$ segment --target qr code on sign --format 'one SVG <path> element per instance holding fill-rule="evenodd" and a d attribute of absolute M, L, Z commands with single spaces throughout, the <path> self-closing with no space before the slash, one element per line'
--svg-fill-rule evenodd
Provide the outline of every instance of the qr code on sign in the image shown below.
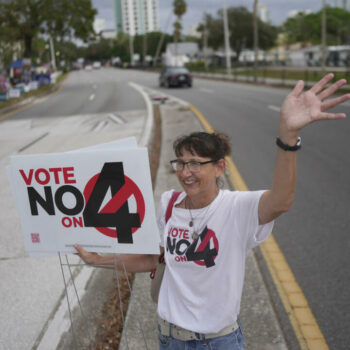
<path fill-rule="evenodd" d="M 40 243 L 40 234 L 38 233 L 31 233 L 31 237 L 32 243 Z"/>

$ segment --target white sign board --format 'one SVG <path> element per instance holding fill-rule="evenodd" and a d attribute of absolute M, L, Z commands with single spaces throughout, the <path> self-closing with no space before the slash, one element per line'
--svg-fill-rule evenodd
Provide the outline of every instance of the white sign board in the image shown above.
<path fill-rule="evenodd" d="M 10 89 L 8 93 L 8 97 L 11 98 L 16 98 L 20 97 L 21 93 L 19 89 Z"/>
<path fill-rule="evenodd" d="M 28 85 L 29 90 L 37 90 L 39 87 L 39 83 L 36 81 L 31 81 Z"/>
<path fill-rule="evenodd" d="M 78 243 L 90 251 L 106 253 L 159 254 L 159 236 L 155 215 L 147 148 L 115 148 L 85 150 L 65 153 L 18 156 L 12 157 L 8 172 L 17 207 L 20 215 L 26 250 L 33 255 L 75 252 L 74 244 Z"/>

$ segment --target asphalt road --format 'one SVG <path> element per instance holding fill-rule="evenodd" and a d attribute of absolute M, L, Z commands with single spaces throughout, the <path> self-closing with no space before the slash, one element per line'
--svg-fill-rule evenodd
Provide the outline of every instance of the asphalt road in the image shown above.
<path fill-rule="evenodd" d="M 347 113 L 348 119 L 323 122 L 309 126 L 301 132 L 302 148 L 298 154 L 298 182 L 295 202 L 291 211 L 277 220 L 274 230 L 275 237 L 304 293 L 330 348 L 338 350 L 349 350 L 350 336 L 348 329 L 350 322 L 350 297 L 349 293 L 350 249 L 349 229 L 350 225 L 350 103 L 348 102 L 342 107 L 336 109 Z M 140 73 L 137 82 L 176 96 L 189 102 L 198 108 L 216 130 L 225 131 L 231 137 L 233 149 L 232 156 L 240 172 L 250 189 L 268 188 L 272 182 L 273 168 L 276 149 L 275 143 L 279 117 L 278 109 L 289 90 L 196 79 L 193 88 L 158 88 L 157 75 L 148 73 Z"/>
<path fill-rule="evenodd" d="M 144 109 L 145 105 L 143 99 L 137 91 L 128 85 L 128 82 L 134 73 L 130 75 L 123 73 L 121 74 L 115 70 L 101 69 L 103 70 L 85 71 L 77 71 L 72 73 L 62 90 L 59 93 L 51 95 L 49 99 L 45 98 L 41 99 L 35 104 L 29 108 L 22 111 L 11 117 L 11 121 L 14 118 L 35 118 L 55 116 L 68 116 L 101 113 L 124 111 L 140 109 Z"/>

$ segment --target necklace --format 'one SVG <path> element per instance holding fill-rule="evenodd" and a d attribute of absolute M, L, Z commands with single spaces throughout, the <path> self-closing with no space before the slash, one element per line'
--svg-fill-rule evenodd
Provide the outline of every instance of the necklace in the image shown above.
<path fill-rule="evenodd" d="M 202 224 L 206 218 L 211 205 L 215 200 L 218 195 L 219 191 L 220 190 L 218 190 L 215 197 L 207 207 L 207 208 L 203 216 L 204 218 L 201 223 L 197 226 L 197 231 L 196 229 L 194 225 L 195 218 L 196 220 L 200 214 L 196 214 L 198 215 L 195 217 L 192 216 L 192 214 L 190 206 L 192 205 L 191 201 L 188 196 L 185 199 L 185 209 L 188 209 L 190 214 L 191 220 L 190 218 L 189 225 L 191 227 L 193 227 L 192 239 L 194 240 L 198 239 L 199 235 L 197 232 L 198 229 L 202 226 Z M 189 200 L 191 205 L 187 205 L 187 200 Z"/>

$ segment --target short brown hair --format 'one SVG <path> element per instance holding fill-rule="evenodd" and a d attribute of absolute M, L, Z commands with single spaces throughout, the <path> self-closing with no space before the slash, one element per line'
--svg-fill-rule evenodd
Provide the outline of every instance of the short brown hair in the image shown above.
<path fill-rule="evenodd" d="M 210 133 L 204 132 L 194 132 L 190 134 L 180 137 L 174 141 L 173 147 L 176 157 L 182 156 L 182 151 L 185 150 L 193 154 L 197 154 L 198 156 L 212 158 L 210 159 L 217 160 L 221 159 L 226 156 L 231 154 L 231 147 L 230 143 L 229 138 L 226 134 L 219 132 Z"/>

